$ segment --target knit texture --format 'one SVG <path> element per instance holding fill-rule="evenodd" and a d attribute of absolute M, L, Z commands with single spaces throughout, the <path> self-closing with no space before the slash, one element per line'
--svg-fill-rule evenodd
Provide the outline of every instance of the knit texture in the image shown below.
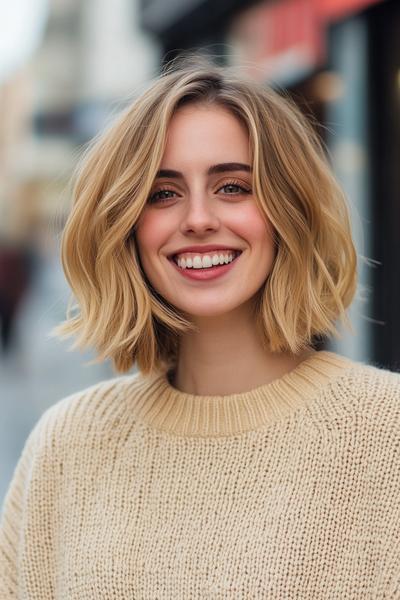
<path fill-rule="evenodd" d="M 5 499 L 0 524 L 0 599 L 35 600 L 85 600 L 134 599 L 138 600 L 243 599 L 299 600 L 338 599 L 400 599 L 400 374 L 351 360 L 332 352 L 320 351 L 299 364 L 295 369 L 270 383 L 247 392 L 225 396 L 195 396 L 175 389 L 165 375 L 127 375 L 104 381 L 57 402 L 44 413 L 28 437 Z"/>

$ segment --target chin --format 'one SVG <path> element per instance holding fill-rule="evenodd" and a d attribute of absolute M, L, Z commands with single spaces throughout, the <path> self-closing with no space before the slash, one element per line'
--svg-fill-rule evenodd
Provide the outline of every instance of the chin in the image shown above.
<path fill-rule="evenodd" d="M 204 303 L 202 306 L 194 306 L 192 302 L 188 307 L 180 305 L 175 304 L 175 306 L 186 314 L 190 317 L 195 318 L 211 318 L 222 317 L 231 313 L 240 308 L 243 303 L 239 302 L 235 304 L 230 303 L 228 306 L 226 302 L 225 303 L 216 305 L 212 305 Z"/>

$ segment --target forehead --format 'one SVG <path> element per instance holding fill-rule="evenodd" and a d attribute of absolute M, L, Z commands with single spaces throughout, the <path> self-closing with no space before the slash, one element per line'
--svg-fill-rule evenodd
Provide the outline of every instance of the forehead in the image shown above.
<path fill-rule="evenodd" d="M 200 158 L 205 159 L 207 155 L 210 163 L 223 158 L 225 162 L 244 162 L 249 161 L 250 152 L 248 132 L 244 124 L 228 109 L 218 105 L 190 104 L 177 109 L 172 117 L 168 127 L 163 163 L 171 161 Z"/>

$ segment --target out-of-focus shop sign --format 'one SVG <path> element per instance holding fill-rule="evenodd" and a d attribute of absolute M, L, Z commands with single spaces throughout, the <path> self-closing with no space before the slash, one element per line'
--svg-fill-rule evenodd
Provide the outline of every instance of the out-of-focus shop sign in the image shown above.
<path fill-rule="evenodd" d="M 281 83 L 287 83 L 295 77 L 302 77 L 320 61 L 323 50 L 322 43 L 321 31 L 314 8 L 309 0 L 284 0 L 279 2 L 258 4 L 239 14 L 233 23 L 232 34 L 229 40 L 232 50 L 232 62 L 241 65 L 255 80 L 271 80 Z"/>
<path fill-rule="evenodd" d="M 322 16 L 323 16 L 331 21 L 345 17 L 353 13 L 363 9 L 369 6 L 377 3 L 383 0 L 314 0 L 313 4 L 316 4 L 318 9 Z"/>
<path fill-rule="evenodd" d="M 261 81 L 271 81 L 279 85 L 289 85 L 305 77 L 326 60 L 326 29 L 329 22 L 342 18 L 356 11 L 382 0 L 282 0 L 278 2 L 266 2 L 253 6 L 238 14 L 233 23 L 228 39 L 231 50 L 231 63 L 240 65 L 252 78 Z"/>

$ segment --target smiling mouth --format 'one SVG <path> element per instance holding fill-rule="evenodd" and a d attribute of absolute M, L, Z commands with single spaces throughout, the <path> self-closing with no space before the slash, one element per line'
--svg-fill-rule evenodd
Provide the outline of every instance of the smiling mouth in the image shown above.
<path fill-rule="evenodd" d="M 173 262 L 178 266 L 179 266 L 177 260 L 178 255 L 172 255 L 167 257 L 169 261 Z M 233 260 L 230 262 L 234 262 L 242 253 L 242 250 L 235 250 L 234 253 L 235 254 Z M 224 266 L 227 264 L 231 264 L 229 263 L 224 263 L 216 265 L 212 265 L 209 267 L 200 267 L 204 269 L 215 267 Z M 185 267 L 188 269 L 192 269 L 196 270 L 196 268 L 190 267 Z M 218 254 L 218 251 L 215 251 L 216 254 Z"/>

